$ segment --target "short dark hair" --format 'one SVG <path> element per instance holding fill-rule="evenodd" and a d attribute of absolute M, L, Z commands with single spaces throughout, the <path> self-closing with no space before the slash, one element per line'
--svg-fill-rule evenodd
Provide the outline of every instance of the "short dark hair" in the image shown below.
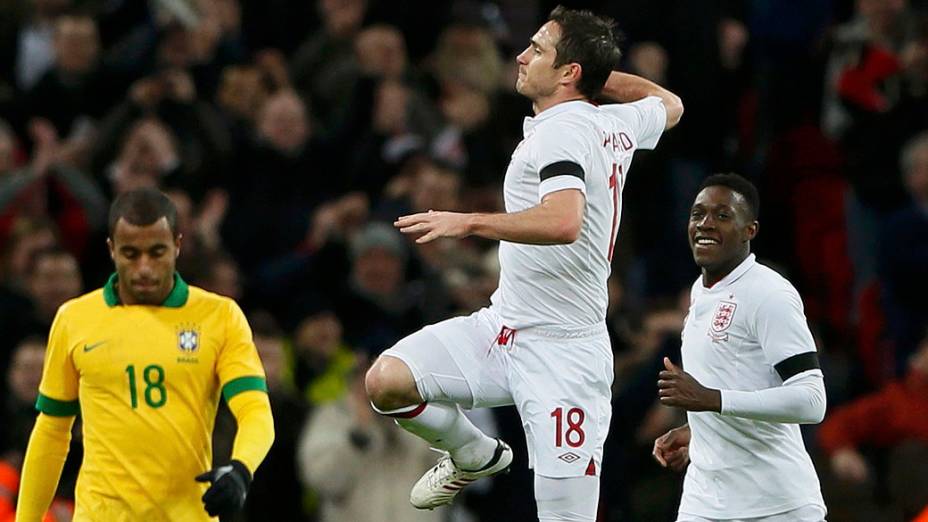
<path fill-rule="evenodd" d="M 712 186 L 723 186 L 741 195 L 746 201 L 752 220 L 759 219 L 760 199 L 758 191 L 755 185 L 747 179 L 737 174 L 731 173 L 721 173 L 712 175 L 705 179 L 700 187 L 699 191 Z"/>
<path fill-rule="evenodd" d="M 617 68 L 621 59 L 621 53 L 614 30 L 615 22 L 611 18 L 598 16 L 587 10 L 571 10 L 559 5 L 549 14 L 549 20 L 557 23 L 561 30 L 561 36 L 555 47 L 556 55 L 553 66 L 557 68 L 569 63 L 579 63 L 583 71 L 576 87 L 582 94 L 591 100 L 599 95 L 610 73 Z"/>
<path fill-rule="evenodd" d="M 136 226 L 148 226 L 165 217 L 174 238 L 178 236 L 177 223 L 177 212 L 175 206 L 168 196 L 159 190 L 151 188 L 143 188 L 126 192 L 118 196 L 110 207 L 108 224 L 109 236 L 113 237 L 117 223 L 120 219 L 124 219 L 129 223 Z"/>

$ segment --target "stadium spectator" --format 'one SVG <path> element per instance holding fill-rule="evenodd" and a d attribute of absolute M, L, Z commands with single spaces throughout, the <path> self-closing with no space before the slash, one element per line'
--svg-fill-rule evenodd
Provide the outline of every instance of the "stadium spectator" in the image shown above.
<path fill-rule="evenodd" d="M 892 382 L 877 392 L 863 396 L 832 411 L 822 424 L 818 434 L 818 439 L 823 450 L 829 458 L 833 472 L 841 479 L 861 483 L 872 474 L 871 468 L 860 449 L 864 447 L 893 447 L 906 440 L 916 440 L 928 445 L 928 334 L 922 340 L 918 351 L 912 355 L 908 363 L 908 371 L 903 378 Z"/>
<path fill-rule="evenodd" d="M 310 406 L 320 405 L 340 398 L 348 388 L 350 375 L 355 363 L 356 356 L 343 339 L 343 330 L 342 323 L 332 310 L 324 306 L 309 312 L 298 324 L 293 335 L 293 346 L 295 362 L 293 372 L 295 385 Z"/>
<path fill-rule="evenodd" d="M 26 296 L 30 298 L 34 308 L 34 317 L 42 331 L 46 330 L 50 327 L 59 307 L 67 301 L 81 294 L 83 287 L 82 277 L 78 260 L 70 253 L 62 248 L 52 247 L 36 251 L 31 257 Z"/>
<path fill-rule="evenodd" d="M 408 502 L 408 485 L 432 465 L 434 454 L 427 443 L 407 433 L 396 430 L 391 420 L 378 415 L 371 410 L 365 389 L 364 373 L 369 365 L 355 362 L 349 377 L 349 386 L 338 399 L 317 407 L 307 421 L 299 441 L 299 466 L 303 483 L 318 493 L 322 501 L 320 522 L 380 522 L 387 520 L 410 522 L 440 522 L 444 519 L 446 508 L 428 511 L 415 510 Z"/>
<path fill-rule="evenodd" d="M 307 38 L 293 54 L 289 65 L 295 88 L 304 96 L 315 101 L 319 109 L 318 119 L 324 127 L 335 127 L 346 110 L 358 75 L 358 67 L 355 56 L 355 38 L 362 25 L 367 8 L 368 0 L 318 0 L 317 4 L 323 23 L 322 27 Z"/>
<path fill-rule="evenodd" d="M 349 280 L 342 288 L 335 303 L 336 309 L 345 326 L 346 338 L 351 344 L 372 356 L 380 352 L 422 324 L 422 312 L 411 298 L 406 269 L 409 252 L 404 238 L 389 225 L 382 223 L 369 223 L 350 240 L 351 272 Z"/>
<path fill-rule="evenodd" d="M 859 498 L 871 499 L 880 495 L 873 491 L 877 484 L 886 484 L 892 506 L 889 510 L 902 510 L 897 516 L 909 520 L 928 503 L 928 490 L 923 463 L 928 456 L 928 335 L 924 336 L 918 350 L 908 360 L 908 371 L 903 378 L 891 382 L 878 391 L 858 398 L 834 410 L 827 416 L 818 433 L 818 441 L 829 462 L 832 474 L 844 483 L 836 485 L 834 496 L 846 504 L 859 505 Z M 883 467 L 867 456 L 875 449 L 887 454 L 889 464 Z M 841 504 L 834 516 L 843 516 L 847 511 Z"/>
<path fill-rule="evenodd" d="M 37 118 L 30 122 L 30 133 L 34 140 L 33 153 L 29 164 L 20 168 L 0 171 L 0 242 L 8 238 L 12 227 L 18 218 L 23 217 L 34 219 L 52 218 L 60 230 L 62 243 L 79 257 L 83 255 L 93 234 L 101 230 L 105 218 L 106 202 L 100 188 L 85 173 L 65 164 L 62 159 L 63 149 L 54 126 L 45 119 Z M 0 141 L 11 139 L 7 129 L 0 121 Z"/>
<path fill-rule="evenodd" d="M 154 170 L 147 175 L 159 174 L 158 186 L 176 186 L 186 190 L 198 201 L 207 189 L 221 182 L 220 172 L 224 172 L 231 154 L 231 138 L 218 113 L 210 104 L 198 98 L 197 88 L 190 73 L 181 68 L 167 68 L 137 80 L 130 87 L 127 99 L 111 108 L 100 123 L 97 140 L 93 155 L 94 171 L 104 172 L 115 158 L 117 168 L 127 168 L 121 164 L 133 158 L 123 158 L 123 153 L 134 156 L 133 149 L 146 145 L 153 148 L 149 153 L 155 156 L 147 162 Z M 166 136 L 156 137 L 153 127 L 159 127 L 158 133 Z M 110 174 L 119 178 L 121 171 Z M 140 145 L 135 140 L 144 141 Z"/>
<path fill-rule="evenodd" d="M 905 184 L 910 197 L 909 205 L 899 210 L 889 217 L 881 234 L 880 263 L 880 273 L 884 291 L 884 300 L 889 338 L 894 342 L 896 375 L 902 375 L 909 356 L 913 352 L 928 321 L 928 278 L 924 277 L 928 262 L 928 195 L 928 132 L 923 132 L 906 143 L 900 155 L 900 162 Z"/>
<path fill-rule="evenodd" d="M 28 118 L 45 118 L 53 125 L 58 135 L 62 137 L 62 157 L 69 165 L 84 168 L 89 167 L 89 157 L 97 121 L 103 116 L 112 100 L 120 95 L 118 81 L 102 67 L 100 56 L 100 44 L 96 21 L 87 14 L 66 14 L 56 18 L 54 33 L 55 60 L 52 66 L 25 95 L 25 113 Z"/>

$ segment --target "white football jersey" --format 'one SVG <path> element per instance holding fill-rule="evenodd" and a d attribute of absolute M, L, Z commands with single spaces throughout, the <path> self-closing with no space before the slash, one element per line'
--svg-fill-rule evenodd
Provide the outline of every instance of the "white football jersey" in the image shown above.
<path fill-rule="evenodd" d="M 504 189 L 505 210 L 510 213 L 522 211 L 538 205 L 547 194 L 566 189 L 579 189 L 586 197 L 584 218 L 579 238 L 569 245 L 530 245 L 501 241 L 499 252 L 501 270 L 499 287 L 492 297 L 493 307 L 508 327 L 519 329 L 534 326 L 556 327 L 568 329 L 588 327 L 604 320 L 608 301 L 607 280 L 621 216 L 623 187 L 636 149 L 654 149 L 666 125 L 666 112 L 660 97 L 649 97 L 633 103 L 597 106 L 584 101 L 573 101 L 561 103 L 525 120 L 523 128 L 524 138 L 514 152 L 505 176 Z"/>
<path fill-rule="evenodd" d="M 724 278 L 707 289 L 699 278 L 692 287 L 690 308 L 684 325 L 682 351 L 683 368 L 705 387 L 724 390 L 754 391 L 781 386 L 785 380 L 811 372 L 821 376 L 820 370 L 800 361 L 813 358 L 816 348 L 807 324 L 800 295 L 787 280 L 771 269 L 756 262 L 753 254 Z M 713 519 L 752 518 L 780 513 L 811 504 L 824 506 L 816 471 L 804 446 L 799 425 L 751 420 L 712 412 L 687 412 L 692 435 L 689 450 L 691 462 L 686 473 L 680 512 Z M 723 392 L 723 413 L 725 409 L 725 396 Z"/>

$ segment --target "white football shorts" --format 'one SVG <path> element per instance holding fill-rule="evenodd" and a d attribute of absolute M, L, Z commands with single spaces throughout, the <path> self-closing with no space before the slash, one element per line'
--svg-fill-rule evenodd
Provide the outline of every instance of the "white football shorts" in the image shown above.
<path fill-rule="evenodd" d="M 414 376 L 420 394 L 426 402 L 454 402 L 466 408 L 515 405 L 521 417 L 529 451 L 529 465 L 541 476 L 560 478 L 600 474 L 603 449 L 611 418 L 611 389 L 614 373 L 611 345 L 604 325 L 575 330 L 536 328 L 513 330 L 505 326 L 497 313 L 488 307 L 467 316 L 454 318 L 431 325 L 403 339 L 382 354 L 403 360 Z"/>

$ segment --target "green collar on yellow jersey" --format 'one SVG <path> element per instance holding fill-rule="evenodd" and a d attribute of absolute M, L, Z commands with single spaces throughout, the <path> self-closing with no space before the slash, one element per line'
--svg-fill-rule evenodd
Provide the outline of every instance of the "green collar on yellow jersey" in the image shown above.
<path fill-rule="evenodd" d="M 171 308 L 179 308 L 185 305 L 189 296 L 189 286 L 175 271 L 173 289 L 160 306 Z M 113 273 L 109 278 L 103 289 L 103 294 L 104 300 L 109 307 L 113 307 L 121 304 L 119 298 L 116 288 L 116 284 L 118 280 L 118 273 Z"/>

